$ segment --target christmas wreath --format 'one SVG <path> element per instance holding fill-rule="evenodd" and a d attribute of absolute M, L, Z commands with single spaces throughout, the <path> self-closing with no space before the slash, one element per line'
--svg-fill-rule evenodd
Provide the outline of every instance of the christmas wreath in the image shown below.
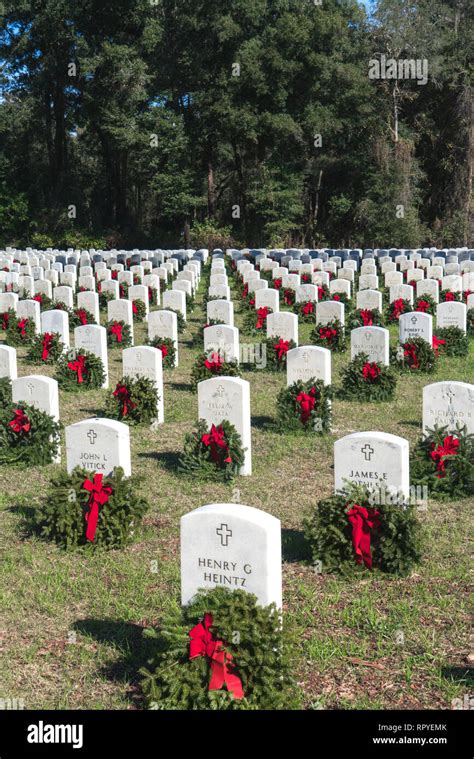
<path fill-rule="evenodd" d="M 177 330 L 179 334 L 183 333 L 186 328 L 186 321 L 181 311 L 173 309 L 168 309 L 177 315 Z"/>
<path fill-rule="evenodd" d="M 130 542 L 134 532 L 148 508 L 147 501 L 135 493 L 136 487 L 134 478 L 125 478 L 122 468 L 116 468 L 110 476 L 89 472 L 77 467 L 69 474 L 63 472 L 56 478 L 52 480 L 50 490 L 39 511 L 38 522 L 43 537 L 54 541 L 67 549 L 83 546 L 114 548 L 119 548 Z"/>
<path fill-rule="evenodd" d="M 448 327 L 437 329 L 437 335 L 433 337 L 433 342 L 437 341 L 436 346 L 440 351 L 441 353 L 451 357 L 455 356 L 459 357 L 463 357 L 467 355 L 469 351 L 469 339 L 462 329 L 453 325 Z"/>
<path fill-rule="evenodd" d="M 43 411 L 22 402 L 10 403 L 0 409 L 0 464 L 16 464 L 33 466 L 50 464 L 58 454 L 60 425 L 49 415 Z"/>
<path fill-rule="evenodd" d="M 317 324 L 312 331 L 310 337 L 312 343 L 316 345 L 328 348 L 337 352 L 343 352 L 346 348 L 346 340 L 344 328 L 339 320 L 335 319 L 324 325 Z"/>
<path fill-rule="evenodd" d="M 316 302 L 312 301 L 303 301 L 295 304 L 293 310 L 298 315 L 299 321 L 304 322 L 315 323 Z"/>
<path fill-rule="evenodd" d="M 46 363 L 53 364 L 62 356 L 65 346 L 61 339 L 60 333 L 42 333 L 39 335 L 35 335 L 30 345 L 27 356 L 27 360 L 37 364 Z"/>
<path fill-rule="evenodd" d="M 70 352 L 59 359 L 56 372 L 56 379 L 63 390 L 67 391 L 86 390 L 101 387 L 105 379 L 105 372 L 101 359 L 95 355 L 82 349 L 75 352 Z"/>
<path fill-rule="evenodd" d="M 241 296 L 241 305 L 243 310 L 247 309 L 253 311 L 255 306 L 255 293 L 249 293 L 249 287 L 247 283 L 246 283 L 243 288 Z"/>
<path fill-rule="evenodd" d="M 52 299 L 41 293 L 39 293 L 32 298 L 32 299 L 40 304 L 40 311 L 49 310 L 55 307 L 54 306 Z"/>
<path fill-rule="evenodd" d="M 109 291 L 105 291 L 101 290 L 99 294 L 99 310 L 106 310 L 109 302 L 115 299 L 115 296 Z M 119 298 L 127 298 L 127 289 L 123 287 L 123 283 L 119 283 Z"/>
<path fill-rule="evenodd" d="M 173 612 L 157 629 L 144 630 L 144 634 L 154 653 L 140 673 L 143 677 L 141 683 L 149 708 L 180 710 L 264 710 L 297 709 L 300 705 L 298 691 L 292 673 L 294 669 L 291 654 L 294 634 L 282 625 L 281 615 L 275 605 L 261 606 L 254 595 L 240 589 L 232 591 L 221 586 L 207 591 L 201 590 L 189 605 Z"/>
<path fill-rule="evenodd" d="M 277 399 L 277 425 L 280 431 L 295 430 L 302 430 L 313 433 L 324 433 L 330 431 L 331 419 L 331 399 L 333 395 L 331 386 L 325 385 L 323 381 L 313 378 L 305 382 L 299 380 L 288 387 L 282 389 L 279 393 Z"/>
<path fill-rule="evenodd" d="M 348 309 L 352 307 L 352 302 L 350 298 L 348 297 L 346 293 L 339 292 L 335 292 L 331 294 L 329 299 L 334 301 L 343 303 L 345 305 L 346 309 Z"/>
<path fill-rule="evenodd" d="M 16 313 L 14 309 L 10 309 L 0 314 L 0 328 L 3 331 L 7 331 L 11 317 L 16 317 Z"/>
<path fill-rule="evenodd" d="M 423 295 L 416 298 L 414 302 L 413 311 L 415 311 L 429 314 L 434 316 L 436 312 L 436 302 L 431 296 L 427 295 Z"/>
<path fill-rule="evenodd" d="M 280 288 L 280 298 L 284 304 L 290 306 L 294 306 L 295 302 L 295 296 L 296 298 L 295 290 L 291 288 Z"/>
<path fill-rule="evenodd" d="M 440 302 L 449 302 L 458 301 L 458 302 L 462 300 L 462 296 L 461 292 L 454 292 L 448 289 L 442 289 L 440 295 Z"/>
<path fill-rule="evenodd" d="M 436 358 L 436 353 L 429 343 L 422 338 L 411 338 L 408 341 L 391 350 L 390 362 L 396 365 L 402 371 L 418 371 L 424 373 L 430 373 L 435 370 Z"/>
<path fill-rule="evenodd" d="M 367 355 L 362 353 L 356 355 L 352 361 L 342 370 L 341 380 L 342 382 L 339 394 L 343 398 L 353 400 L 376 401 L 387 401 L 393 399 L 397 381 L 396 375 L 392 368 L 379 362 L 371 362 Z"/>
<path fill-rule="evenodd" d="M 337 572 L 348 573 L 353 572 L 357 566 L 370 569 L 375 568 L 387 573 L 406 576 L 421 559 L 421 547 L 420 526 L 416 516 L 416 506 L 407 504 L 374 504 L 374 494 L 362 486 L 350 485 L 343 493 L 334 495 L 319 502 L 312 516 L 304 521 L 304 531 L 311 548 L 313 560 L 319 563 L 325 573 Z"/>
<path fill-rule="evenodd" d="M 171 338 L 155 337 L 147 340 L 147 344 L 148 344 L 162 351 L 162 368 L 171 369 L 175 368 L 176 356 L 176 350 L 174 342 Z"/>
<path fill-rule="evenodd" d="M 95 324 L 96 320 L 91 312 L 84 308 L 76 308 L 69 311 L 69 318 L 71 327 L 74 328 L 78 326 L 84 326 L 90 324 Z"/>
<path fill-rule="evenodd" d="M 148 286 L 149 306 L 154 306 L 158 305 L 159 295 L 159 289 L 154 287 Z"/>
<path fill-rule="evenodd" d="M 138 298 L 132 301 L 132 309 L 133 319 L 139 321 L 144 321 L 147 312 L 145 303 L 140 299 Z"/>
<path fill-rule="evenodd" d="M 232 424 L 225 419 L 217 426 L 213 424 L 209 427 L 206 421 L 200 420 L 197 424 L 195 431 L 186 434 L 183 451 L 178 460 L 178 472 L 207 479 L 229 482 L 237 475 L 244 462 L 244 451 L 241 438 Z"/>
<path fill-rule="evenodd" d="M 8 320 L 5 339 L 7 344 L 11 346 L 19 346 L 31 343 L 36 335 L 35 323 L 32 319 L 24 317 L 18 318 L 16 314 L 10 314 Z"/>
<path fill-rule="evenodd" d="M 150 424 L 157 419 L 157 405 L 159 400 L 156 387 L 152 380 L 146 377 L 123 377 L 117 384 L 114 390 L 109 394 L 109 401 L 104 415 L 132 425 L 137 424 Z"/>
<path fill-rule="evenodd" d="M 243 331 L 252 335 L 259 335 L 266 334 L 266 321 L 269 314 L 273 313 L 273 309 L 266 307 L 261 307 L 255 310 L 250 310 L 245 314 L 243 327 Z"/>
<path fill-rule="evenodd" d="M 280 290 L 282 287 L 282 278 L 278 277 L 278 278 L 273 279 L 273 289 Z"/>
<path fill-rule="evenodd" d="M 398 298 L 393 301 L 388 305 L 387 312 L 387 320 L 390 322 L 398 322 L 399 318 L 402 314 L 407 313 L 411 311 L 412 307 L 408 299 Z"/>
<path fill-rule="evenodd" d="M 349 317 L 348 324 L 350 330 L 361 327 L 376 326 L 381 326 L 383 322 L 382 316 L 378 309 L 356 309 Z"/>
<path fill-rule="evenodd" d="M 427 430 L 427 434 L 414 446 L 412 453 L 410 467 L 411 479 L 414 485 L 428 486 L 430 496 L 437 498 L 453 498 L 457 499 L 470 496 L 474 491 L 474 434 L 468 434 L 466 426 L 458 424 L 455 431 L 449 432 L 447 427 L 437 427 Z"/>
<path fill-rule="evenodd" d="M 107 339 L 107 344 L 109 348 L 116 347 L 126 348 L 132 345 L 132 338 L 130 325 L 123 321 L 111 320 L 106 323 Z"/>
<path fill-rule="evenodd" d="M 286 371 L 287 359 L 287 354 L 289 350 L 296 347 L 296 343 L 292 340 L 284 340 L 278 337 L 274 337 L 266 339 L 266 364 L 265 368 L 269 371 Z"/>
<path fill-rule="evenodd" d="M 200 381 L 216 376 L 240 376 L 239 363 L 235 360 L 227 361 L 216 351 L 211 353 L 205 353 L 198 355 L 192 368 L 191 377 L 195 390 Z"/>
<path fill-rule="evenodd" d="M 195 304 L 195 300 L 194 296 L 187 293 L 185 293 L 186 299 L 185 297 L 186 303 L 186 309 L 187 313 L 193 313 Z"/>
<path fill-rule="evenodd" d="M 318 284 L 317 286 L 318 296 L 318 302 L 332 299 L 329 289 L 326 285 L 322 284 Z"/>
<path fill-rule="evenodd" d="M 5 406 L 11 402 L 12 395 L 11 382 L 10 377 L 0 377 L 0 408 Z"/>

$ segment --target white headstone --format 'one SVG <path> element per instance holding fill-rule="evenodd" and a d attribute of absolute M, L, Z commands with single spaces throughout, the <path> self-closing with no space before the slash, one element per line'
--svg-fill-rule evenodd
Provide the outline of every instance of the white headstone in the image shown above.
<path fill-rule="evenodd" d="M 216 300 L 212 300 L 207 302 L 207 319 L 220 321 L 230 326 L 234 326 L 234 306 L 232 302 L 225 299 L 220 299 Z"/>
<path fill-rule="evenodd" d="M 356 307 L 360 310 L 375 310 L 382 311 L 382 293 L 376 290 L 370 289 L 365 289 L 367 290 L 358 291 L 356 295 Z"/>
<path fill-rule="evenodd" d="M 102 473 L 105 477 L 110 475 L 115 467 L 122 467 L 126 476 L 131 476 L 130 437 L 129 426 L 118 421 L 108 419 L 90 418 L 65 427 L 67 470 L 69 474 L 77 466 L 92 472 Z"/>
<path fill-rule="evenodd" d="M 108 371 L 107 334 L 105 327 L 94 325 L 84 325 L 75 328 L 74 333 L 74 343 L 76 350 L 83 349 L 99 357 L 103 364 L 105 375 L 105 379 L 102 388 L 108 388 L 109 384 Z"/>
<path fill-rule="evenodd" d="M 123 366 L 123 377 L 147 377 L 154 383 L 157 395 L 157 422 L 161 424 L 164 420 L 164 395 L 163 384 L 162 353 L 159 349 L 149 346 L 138 346 L 124 349 L 122 352 Z"/>
<path fill-rule="evenodd" d="M 414 338 L 423 338 L 431 347 L 433 334 L 433 319 L 430 314 L 421 312 L 409 312 L 399 316 L 399 339 L 400 343 L 404 343 Z"/>
<path fill-rule="evenodd" d="M 276 312 L 268 315 L 266 321 L 267 333 L 267 337 L 277 337 L 286 341 L 293 340 L 298 345 L 298 316 L 289 312 Z"/>
<path fill-rule="evenodd" d="M 16 349 L 13 347 L 5 345 L 0 345 L 0 378 L 8 377 L 11 381 L 17 378 L 17 362 Z"/>
<path fill-rule="evenodd" d="M 355 328 L 351 332 L 351 360 L 360 354 L 366 354 L 371 362 L 381 363 L 387 366 L 389 365 L 389 339 L 390 337 L 389 330 L 381 327 L 373 326 Z"/>
<path fill-rule="evenodd" d="M 316 304 L 316 323 L 320 325 L 325 325 L 337 319 L 343 326 L 345 321 L 345 308 L 342 302 L 329 300 L 327 301 L 321 301 Z"/>
<path fill-rule="evenodd" d="M 306 382 L 312 379 L 321 379 L 327 385 L 331 385 L 331 351 L 325 348 L 316 346 L 302 346 L 288 351 L 287 356 L 287 387 L 300 380 Z"/>
<path fill-rule="evenodd" d="M 239 360 L 239 330 L 235 327 L 223 324 L 224 325 L 215 325 L 207 327 L 203 330 L 204 344 L 204 353 L 210 353 L 217 352 L 226 361 Z"/>
<path fill-rule="evenodd" d="M 466 304 L 455 301 L 446 301 L 438 304 L 436 308 L 436 322 L 437 328 L 443 328 L 453 326 L 455 326 L 466 332 L 467 316 L 467 309 Z"/>
<path fill-rule="evenodd" d="M 447 425 L 449 432 L 455 431 L 458 424 L 466 425 L 468 434 L 474 434 L 474 385 L 469 383 L 454 381 L 443 381 L 423 386 L 423 433 L 436 426 L 443 427 Z"/>
<path fill-rule="evenodd" d="M 93 316 L 96 323 L 100 324 L 99 298 L 98 294 L 90 289 L 90 290 L 83 292 L 79 292 L 77 295 L 77 307 L 82 308 L 88 311 Z"/>
<path fill-rule="evenodd" d="M 69 337 L 69 318 L 68 313 L 59 309 L 55 309 L 42 312 L 41 317 L 41 333 L 56 333 L 60 335 L 60 340 L 64 345 L 66 350 L 68 349 L 70 344 Z"/>

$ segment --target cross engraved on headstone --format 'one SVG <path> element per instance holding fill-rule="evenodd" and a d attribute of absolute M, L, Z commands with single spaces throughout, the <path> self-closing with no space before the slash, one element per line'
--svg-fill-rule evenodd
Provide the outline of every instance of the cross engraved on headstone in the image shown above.
<path fill-rule="evenodd" d="M 370 461 L 372 456 L 374 452 L 374 450 L 368 443 L 363 447 L 362 446 L 361 451 L 364 455 L 366 461 Z"/>
<path fill-rule="evenodd" d="M 221 385 L 220 384 L 217 388 L 215 394 L 214 392 L 214 396 L 221 397 L 223 397 L 225 390 L 224 392 L 224 387 Z"/>
<path fill-rule="evenodd" d="M 417 318 L 414 314 L 411 318 L 411 322 L 413 325 L 417 323 Z"/>
<path fill-rule="evenodd" d="M 450 386 L 449 388 L 448 386 L 447 390 L 445 390 L 442 397 L 445 398 L 447 398 L 449 403 L 453 402 L 452 401 L 452 398 L 455 397 L 455 394 Z"/>
<path fill-rule="evenodd" d="M 229 529 L 227 524 L 221 524 L 220 528 L 216 528 L 216 533 L 220 536 L 221 540 L 221 545 L 227 547 L 228 545 L 228 538 L 232 537 L 232 530 Z"/>
<path fill-rule="evenodd" d="M 31 395 L 33 394 L 34 386 L 32 382 L 28 383 L 27 387 L 30 394 Z"/>
<path fill-rule="evenodd" d="M 309 355 L 305 352 L 302 357 L 304 362 L 307 363 L 308 363 L 309 359 Z"/>
<path fill-rule="evenodd" d="M 138 352 L 136 354 L 136 361 L 139 363 L 141 363 L 142 359 L 142 354 Z"/>
<path fill-rule="evenodd" d="M 91 446 L 95 444 L 95 440 L 97 436 L 97 433 L 93 430 L 92 429 L 88 431 L 87 435 L 89 438 Z"/>

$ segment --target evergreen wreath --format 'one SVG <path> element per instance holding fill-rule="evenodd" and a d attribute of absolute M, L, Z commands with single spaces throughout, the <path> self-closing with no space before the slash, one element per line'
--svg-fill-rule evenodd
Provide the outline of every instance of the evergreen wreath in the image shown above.
<path fill-rule="evenodd" d="M 397 366 L 400 371 L 418 371 L 422 373 L 431 373 L 435 370 L 436 360 L 436 354 L 433 348 L 427 341 L 422 338 L 410 338 L 408 341 L 390 350 L 390 361 Z"/>
<path fill-rule="evenodd" d="M 105 412 L 106 416 L 132 425 L 139 424 L 150 424 L 157 419 L 158 396 L 156 387 L 152 380 L 146 377 L 123 377 L 117 384 L 115 388 L 109 395 L 108 402 Z"/>
<path fill-rule="evenodd" d="M 331 386 L 327 385 L 320 379 L 313 378 L 305 382 L 299 380 L 279 392 L 277 399 L 277 425 L 280 431 L 303 431 L 313 433 L 325 433 L 330 431 L 331 421 L 331 401 L 333 394 Z"/>
<path fill-rule="evenodd" d="M 50 490 L 43 502 L 38 514 L 38 523 L 42 536 L 57 543 L 68 550 L 81 546 L 89 546 L 92 550 L 98 547 L 111 548 L 120 548 L 129 543 L 148 508 L 148 504 L 145 499 L 136 494 L 136 479 L 125 477 L 122 468 L 115 468 L 112 474 L 106 477 L 77 467 L 69 474 L 63 471 L 51 481 Z"/>
<path fill-rule="evenodd" d="M 440 302 L 449 302 L 456 301 L 458 302 L 462 300 L 462 296 L 461 292 L 454 292 L 448 289 L 442 289 L 440 295 Z"/>
<path fill-rule="evenodd" d="M 71 359 L 71 352 L 62 356 L 58 362 L 56 372 L 56 379 L 62 390 L 69 391 L 84 391 L 90 389 L 101 388 L 105 378 L 105 373 L 103 364 L 100 358 L 94 354 L 81 349 L 75 352 Z"/>
<path fill-rule="evenodd" d="M 298 316 L 299 321 L 306 323 L 315 323 L 316 305 L 316 301 L 304 301 L 300 302 L 294 304 L 293 310 Z"/>
<path fill-rule="evenodd" d="M 8 327 L 7 325 L 5 340 L 7 345 L 14 346 L 28 345 L 33 341 L 36 335 L 35 322 L 30 318 L 24 317 L 18 318 L 17 314 L 11 314 L 8 319 Z"/>
<path fill-rule="evenodd" d="M 185 297 L 186 303 L 186 312 L 191 314 L 194 310 L 195 303 L 195 299 L 194 296 L 187 293 L 185 293 L 186 299 Z"/>
<path fill-rule="evenodd" d="M 398 298 L 388 304 L 387 308 L 386 317 L 388 322 L 398 322 L 399 318 L 402 314 L 407 313 L 411 311 L 412 307 L 409 300 L 401 298 Z"/>
<path fill-rule="evenodd" d="M 393 399 L 398 378 L 392 368 L 380 362 L 371 362 L 368 355 L 360 353 L 342 370 L 341 379 L 340 397 L 351 400 L 378 401 L 387 401 Z"/>
<path fill-rule="evenodd" d="M 348 297 L 346 293 L 340 292 L 335 292 L 330 294 L 329 300 L 334 300 L 332 301 L 340 302 L 344 304 L 346 308 L 346 310 L 352 308 L 352 300 Z"/>
<path fill-rule="evenodd" d="M 312 344 L 324 347 L 337 352 L 342 352 L 346 350 L 346 339 L 344 327 L 338 319 L 334 319 L 325 325 L 317 324 L 311 333 L 310 337 Z"/>
<path fill-rule="evenodd" d="M 141 686 L 150 708 L 181 710 L 272 710 L 295 709 L 300 708 L 300 698 L 292 674 L 294 667 L 292 658 L 295 639 L 293 631 L 282 625 L 281 614 L 274 604 L 264 607 L 258 604 L 255 596 L 241 589 L 231 591 L 223 586 L 209 590 L 201 590 L 189 605 L 175 611 L 166 618 L 159 629 L 144 630 L 144 636 L 154 647 L 153 656 L 139 672 L 143 677 Z M 225 652 L 223 669 L 211 658 L 221 649 L 220 642 Z"/>
<path fill-rule="evenodd" d="M 296 347 L 296 343 L 292 340 L 284 340 L 279 337 L 274 337 L 266 339 L 266 364 L 265 369 L 268 371 L 279 372 L 286 371 L 287 361 L 287 355 L 288 351 Z"/>
<path fill-rule="evenodd" d="M 349 315 L 348 324 L 350 330 L 361 327 L 376 326 L 383 326 L 383 320 L 382 315 L 378 309 L 357 309 Z"/>
<path fill-rule="evenodd" d="M 328 286 L 324 284 L 317 284 L 318 296 L 318 302 L 332 299 Z"/>
<path fill-rule="evenodd" d="M 107 310 L 107 306 L 110 301 L 115 299 L 113 294 L 109 291 L 100 290 L 102 291 L 99 294 L 99 310 Z M 126 298 L 127 294 L 126 290 L 122 289 L 124 283 L 119 283 L 119 298 Z"/>
<path fill-rule="evenodd" d="M 110 320 L 106 322 L 107 340 L 107 344 L 110 348 L 115 347 L 126 348 L 132 345 L 132 338 L 130 325 L 122 320 Z"/>
<path fill-rule="evenodd" d="M 27 354 L 27 360 L 37 364 L 46 363 L 51 364 L 55 363 L 63 354 L 65 346 L 61 339 L 60 333 L 41 333 L 33 338 Z"/>
<path fill-rule="evenodd" d="M 474 434 L 467 434 L 467 426 L 458 424 L 455 431 L 449 432 L 447 426 L 437 427 L 428 430 L 426 435 L 413 447 L 410 465 L 411 482 L 415 485 L 427 486 L 429 495 L 435 498 L 451 498 L 458 499 L 471 496 L 474 491 Z"/>
<path fill-rule="evenodd" d="M 7 311 L 0 313 L 0 329 L 6 332 L 11 318 L 16 317 L 16 313 L 14 309 L 8 309 Z"/>
<path fill-rule="evenodd" d="M 40 311 L 51 310 L 54 306 L 52 299 L 42 293 L 38 293 L 31 299 L 39 303 L 40 307 Z"/>
<path fill-rule="evenodd" d="M 435 301 L 431 296 L 427 295 L 422 295 L 415 298 L 413 309 L 414 311 L 419 312 L 426 313 L 434 316 L 436 312 L 436 307 L 437 305 Z"/>
<path fill-rule="evenodd" d="M 186 321 L 181 311 L 174 309 L 167 309 L 169 310 L 176 314 L 177 318 L 177 330 L 179 334 L 183 333 L 186 328 Z"/>
<path fill-rule="evenodd" d="M 295 302 L 296 294 L 294 289 L 288 287 L 280 289 L 280 298 L 284 304 L 290 306 L 294 306 Z"/>
<path fill-rule="evenodd" d="M 351 484 L 341 493 L 320 501 L 311 517 L 304 520 L 304 533 L 311 547 L 313 561 L 319 563 L 325 573 L 340 572 L 344 574 L 350 574 L 365 567 L 378 569 L 389 574 L 406 576 L 421 559 L 421 531 L 414 504 L 378 504 L 376 496 L 364 487 Z M 357 526 L 361 528 L 358 534 Z"/>
<path fill-rule="evenodd" d="M 248 310 L 253 311 L 255 307 L 255 293 L 249 293 L 248 284 L 247 282 L 243 288 L 241 299 L 241 310 Z"/>
<path fill-rule="evenodd" d="M 230 482 L 238 473 L 244 462 L 244 451 L 241 438 L 232 424 L 225 419 L 217 426 L 213 424 L 210 428 L 205 420 L 198 420 L 195 431 L 186 434 L 183 451 L 178 460 L 178 472 L 185 474 L 215 481 Z"/>
<path fill-rule="evenodd" d="M 11 381 L 9 377 L 0 377 L 0 409 L 10 403 L 12 398 L 12 394 Z"/>
<path fill-rule="evenodd" d="M 151 339 L 147 339 L 147 344 L 162 351 L 162 368 L 171 369 L 175 368 L 176 358 L 176 350 L 174 342 L 171 338 L 162 338 L 157 336 Z"/>
<path fill-rule="evenodd" d="M 76 308 L 69 311 L 69 317 L 71 328 L 74 328 L 78 326 L 84 326 L 90 324 L 95 324 L 96 322 L 95 318 L 91 312 L 84 308 Z"/>
<path fill-rule="evenodd" d="M 466 333 L 458 327 L 454 325 L 438 329 L 437 330 L 436 339 L 441 342 L 437 346 L 442 354 L 452 357 L 454 356 L 463 357 L 467 355 L 469 351 L 469 339 Z"/>
<path fill-rule="evenodd" d="M 148 285 L 149 306 L 156 306 L 158 305 L 159 295 L 159 289 Z"/>
<path fill-rule="evenodd" d="M 261 307 L 257 309 L 250 310 L 244 315 L 243 330 L 246 333 L 254 336 L 266 334 L 266 324 L 267 316 L 271 313 L 273 313 L 273 309 L 266 307 Z"/>
<path fill-rule="evenodd" d="M 469 337 L 470 337 L 474 336 L 474 308 L 472 308 L 467 311 L 467 333 Z"/>
<path fill-rule="evenodd" d="M 226 361 L 217 351 L 210 353 L 203 353 L 198 355 L 192 368 L 191 375 L 194 390 L 196 390 L 199 382 L 206 379 L 217 376 L 240 376 L 239 363 L 235 360 Z"/>
<path fill-rule="evenodd" d="M 141 299 L 137 298 L 137 299 L 131 301 L 132 303 L 132 307 L 133 319 L 140 322 L 145 320 L 146 314 L 146 305 Z"/>
<path fill-rule="evenodd" d="M 0 464 L 14 464 L 26 466 L 46 465 L 51 463 L 57 455 L 59 450 L 59 440 L 60 424 L 45 412 L 23 402 L 15 403 L 10 402 L 0 409 Z"/>

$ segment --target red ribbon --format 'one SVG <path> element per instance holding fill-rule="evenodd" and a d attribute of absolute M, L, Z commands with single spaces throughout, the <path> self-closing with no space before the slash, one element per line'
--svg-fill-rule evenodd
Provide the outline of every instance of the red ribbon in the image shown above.
<path fill-rule="evenodd" d="M 248 294 L 248 291 L 249 287 L 247 283 L 244 286 L 242 296 L 242 298 L 246 298 Z"/>
<path fill-rule="evenodd" d="M 318 300 L 323 300 L 325 297 L 325 291 L 324 286 L 320 285 L 318 287 Z"/>
<path fill-rule="evenodd" d="M 363 323 L 363 326 L 372 326 L 373 324 L 373 314 L 371 310 L 367 309 L 363 309 L 361 310 L 360 311 L 360 315 L 362 319 Z"/>
<path fill-rule="evenodd" d="M 336 338 L 337 334 L 337 330 L 333 328 L 324 327 L 320 328 L 319 327 L 319 332 L 320 338 L 327 340 L 329 342 L 331 342 Z"/>
<path fill-rule="evenodd" d="M 314 313 L 315 309 L 315 306 L 313 302 L 309 301 L 310 302 L 305 303 L 302 309 L 302 315 L 306 315 Z"/>
<path fill-rule="evenodd" d="M 262 307 L 257 310 L 257 316 L 256 329 L 262 329 L 264 326 L 269 312 L 269 308 L 267 307 Z"/>
<path fill-rule="evenodd" d="M 450 434 L 449 436 L 445 437 L 441 446 L 441 444 L 436 447 L 434 443 L 432 445 L 431 459 L 437 464 L 437 478 L 443 478 L 446 476 L 445 465 L 445 457 L 448 456 L 457 455 L 459 446 L 459 440 Z"/>
<path fill-rule="evenodd" d="M 404 312 L 405 308 L 405 304 L 403 299 L 401 297 L 400 299 L 396 299 L 392 304 L 392 317 L 398 319 L 400 315 Z"/>
<path fill-rule="evenodd" d="M 282 280 L 281 278 L 277 278 L 273 280 L 274 288 L 278 290 L 281 288 L 282 284 Z"/>
<path fill-rule="evenodd" d="M 445 340 L 437 338 L 437 336 L 433 335 L 432 340 L 432 347 L 437 357 L 439 354 L 439 350 L 440 346 L 445 345 Z"/>
<path fill-rule="evenodd" d="M 316 390 L 313 386 L 308 393 L 302 392 L 298 394 L 296 398 L 296 402 L 300 405 L 301 412 L 300 419 L 303 424 L 306 424 L 309 420 L 312 411 L 314 410 L 316 397 Z"/>
<path fill-rule="evenodd" d="M 52 344 L 53 340 L 53 333 L 44 333 L 42 343 L 42 360 L 45 361 L 48 359 Z"/>
<path fill-rule="evenodd" d="M 374 381 L 380 376 L 381 370 L 376 362 L 366 362 L 363 366 L 362 371 L 364 379 L 368 381 Z"/>
<path fill-rule="evenodd" d="M 1 315 L 2 323 L 2 330 L 7 330 L 9 322 L 10 316 L 10 315 L 7 310 L 7 312 L 3 312 Z"/>
<path fill-rule="evenodd" d="M 294 302 L 295 294 L 294 296 L 294 291 L 290 288 L 286 289 L 285 288 L 283 299 L 284 297 L 284 303 L 287 305 L 292 305 Z"/>
<path fill-rule="evenodd" d="M 242 699 L 244 694 L 241 680 L 236 673 L 231 670 L 233 658 L 231 654 L 224 650 L 222 641 L 214 639 L 210 630 L 213 623 L 212 614 L 206 613 L 203 622 L 199 623 L 189 631 L 190 640 L 190 660 L 200 656 L 206 656 L 210 659 L 211 677 L 209 684 L 209 691 L 222 689 L 225 683 L 229 692 L 237 699 Z"/>
<path fill-rule="evenodd" d="M 83 373 L 86 369 L 86 361 L 84 355 L 80 354 L 75 361 L 70 362 L 69 361 L 67 365 L 70 370 L 77 373 L 77 383 L 80 384 L 83 382 Z"/>
<path fill-rule="evenodd" d="M 122 326 L 119 322 L 114 322 L 110 330 L 112 335 L 116 335 L 118 343 L 122 343 Z"/>
<path fill-rule="evenodd" d="M 277 356 L 277 360 L 280 361 L 285 357 L 289 349 L 289 341 L 285 341 L 280 338 L 279 342 L 273 345 Z"/>
<path fill-rule="evenodd" d="M 419 300 L 416 306 L 416 311 L 425 313 L 429 310 L 430 306 L 430 305 L 427 301 L 423 300 Z"/>
<path fill-rule="evenodd" d="M 336 301 L 340 301 L 340 295 L 336 293 L 337 294 L 333 294 L 333 300 Z"/>
<path fill-rule="evenodd" d="M 127 414 L 129 409 L 132 410 L 132 409 L 136 408 L 136 404 L 131 400 L 130 392 L 126 385 L 118 383 L 116 389 L 113 393 L 113 396 L 117 398 L 121 401 L 122 405 L 122 415 L 124 418 Z"/>
<path fill-rule="evenodd" d="M 210 433 L 202 435 L 201 439 L 201 443 L 210 448 L 210 453 L 211 459 L 216 463 L 220 462 L 219 449 L 222 454 L 228 454 L 228 446 L 225 437 L 224 431 L 221 425 L 217 427 L 212 423 Z M 232 458 L 228 455 L 224 460 L 224 463 L 232 463 Z"/>
<path fill-rule="evenodd" d="M 403 346 L 404 348 L 404 357 L 405 357 L 411 360 L 410 368 L 419 369 L 420 364 L 419 363 L 417 354 L 417 350 L 415 345 L 411 343 L 407 343 Z"/>
<path fill-rule="evenodd" d="M 111 273 L 111 279 L 113 280 L 117 280 L 118 278 L 118 271 L 116 270 L 112 270 Z"/>
<path fill-rule="evenodd" d="M 22 432 L 26 433 L 30 431 L 31 425 L 29 420 L 25 413 L 22 409 L 18 408 L 14 410 L 14 416 L 13 420 L 9 422 L 9 425 L 16 434 L 20 434 Z"/>
<path fill-rule="evenodd" d="M 453 301 L 456 299 L 456 296 L 454 292 L 449 291 L 444 294 L 444 302 Z"/>
<path fill-rule="evenodd" d="M 212 372 L 214 373 L 218 372 L 221 368 L 223 364 L 223 358 L 217 353 L 211 353 L 211 359 L 206 359 L 204 362 L 204 366 Z"/>
<path fill-rule="evenodd" d="M 33 300 L 41 304 L 42 304 L 43 300 L 42 295 L 40 294 L 38 294 L 33 297 Z"/>
<path fill-rule="evenodd" d="M 354 504 L 347 513 L 348 520 L 352 526 L 352 541 L 355 553 L 355 559 L 357 564 L 363 564 L 371 570 L 372 566 L 371 543 L 371 529 L 378 529 L 380 526 L 379 512 L 376 510 L 371 510 L 371 514 L 367 508 Z"/>
<path fill-rule="evenodd" d="M 91 493 L 88 504 L 89 510 L 85 515 L 85 519 L 87 524 L 86 531 L 86 539 L 92 542 L 94 540 L 99 516 L 99 508 L 107 503 L 113 491 L 111 486 L 102 486 L 103 474 L 94 474 L 93 481 L 86 479 L 83 484 L 82 488 Z"/>
<path fill-rule="evenodd" d="M 26 327 L 28 323 L 28 319 L 26 318 L 22 318 L 24 319 L 19 320 L 17 325 L 22 337 L 26 336 Z"/>
<path fill-rule="evenodd" d="M 164 345 L 160 345 L 159 348 L 161 350 L 162 354 L 162 358 L 165 358 L 168 354 L 169 351 L 168 350 L 167 346 L 163 344 Z"/>
<path fill-rule="evenodd" d="M 138 313 L 138 309 L 135 301 L 132 301 L 132 310 L 133 314 L 137 314 Z"/>
<path fill-rule="evenodd" d="M 88 323 L 87 315 L 85 309 L 77 309 L 75 313 L 79 319 L 82 325 L 87 325 Z"/>

